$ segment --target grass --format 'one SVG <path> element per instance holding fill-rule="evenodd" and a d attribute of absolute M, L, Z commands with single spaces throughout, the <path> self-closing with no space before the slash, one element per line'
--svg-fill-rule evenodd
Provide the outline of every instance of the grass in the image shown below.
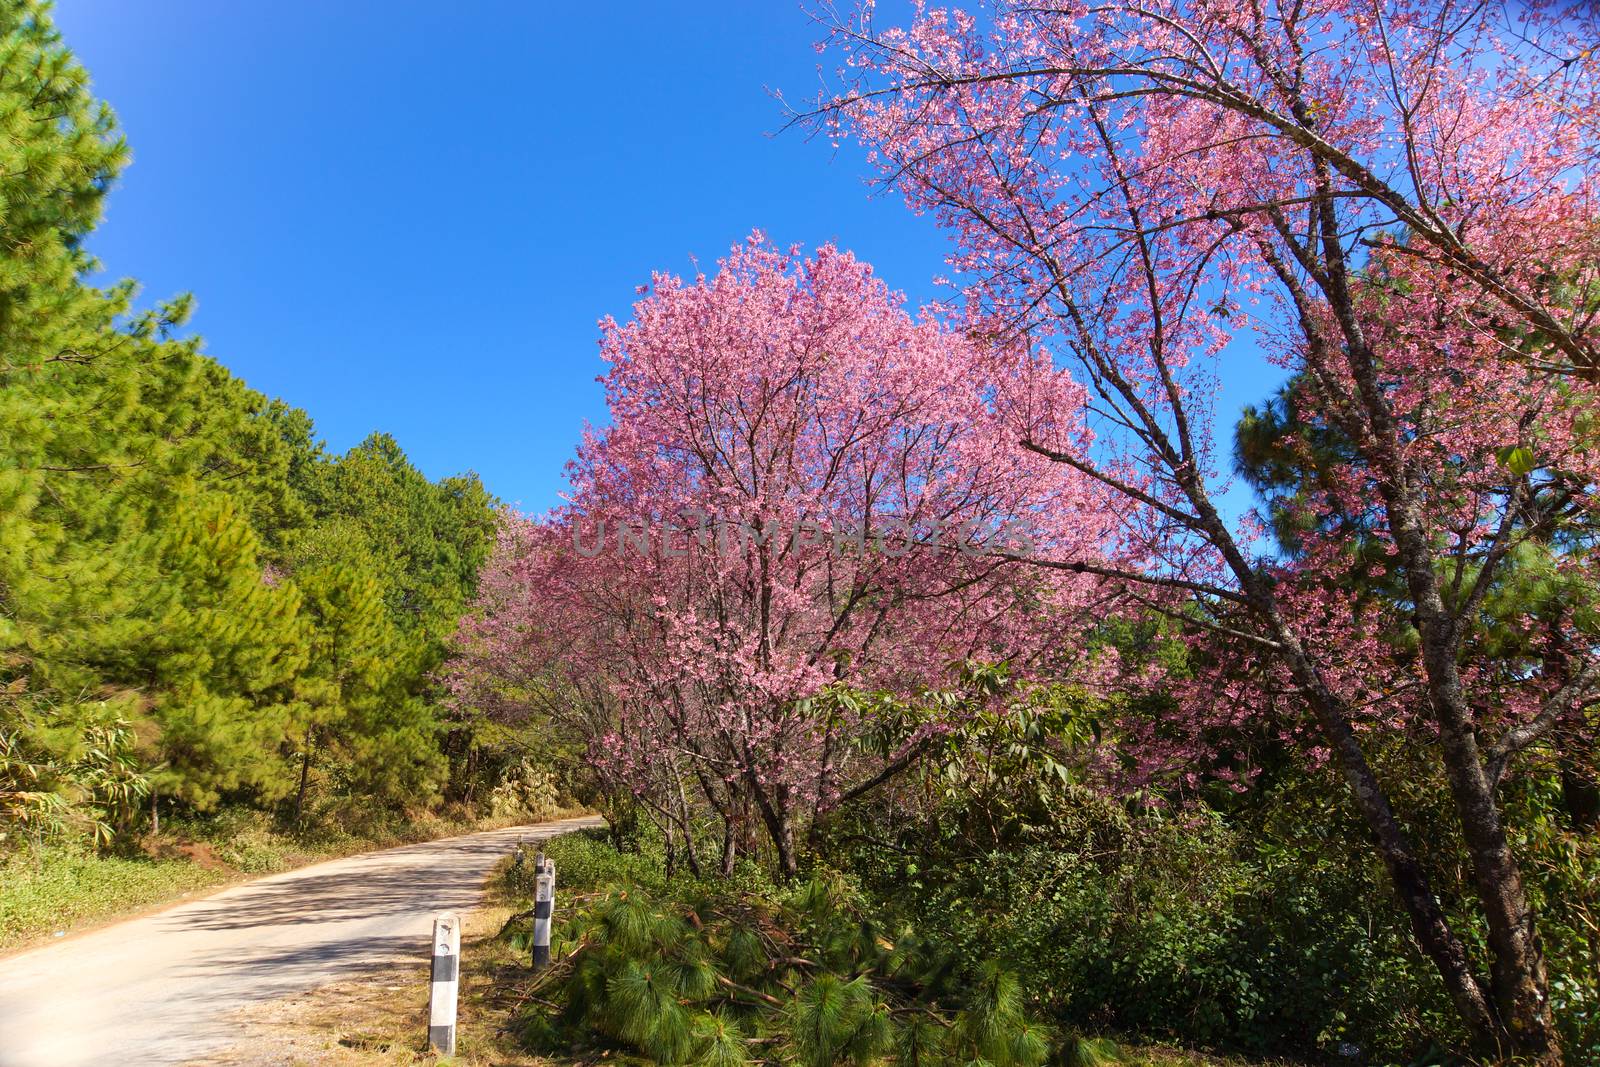
<path fill-rule="evenodd" d="M 228 880 L 228 872 L 179 859 L 105 857 L 48 849 L 32 855 L 23 854 L 0 866 L 0 949 L 10 949 L 115 914 L 138 910 L 194 892 L 211 888 Z"/>

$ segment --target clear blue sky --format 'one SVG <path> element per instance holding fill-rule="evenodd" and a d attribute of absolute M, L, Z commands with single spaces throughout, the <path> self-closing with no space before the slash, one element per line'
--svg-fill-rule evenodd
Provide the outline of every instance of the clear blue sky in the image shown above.
<path fill-rule="evenodd" d="M 149 299 L 193 291 L 208 350 L 253 387 L 307 409 L 330 446 L 342 451 L 376 429 L 390 432 L 430 477 L 475 469 L 498 496 L 536 512 L 554 504 L 584 419 L 602 422 L 595 321 L 607 313 L 622 317 L 652 269 L 692 271 L 692 256 L 708 265 L 756 226 L 781 243 L 835 241 L 873 263 L 883 278 L 918 301 L 931 297 L 947 244 L 930 219 L 917 219 L 894 197 L 870 197 L 859 152 L 777 131 L 784 117 L 769 88 L 801 101 L 817 89 L 815 35 L 803 8 L 790 1 L 562 4 L 485 0 L 449 5 L 411 0 L 252 3 L 211 0 L 58 0 L 57 23 L 120 118 L 134 154 L 91 246 L 111 276 L 139 278 Z M 1229 391 L 1228 413 L 1261 389 Z"/>

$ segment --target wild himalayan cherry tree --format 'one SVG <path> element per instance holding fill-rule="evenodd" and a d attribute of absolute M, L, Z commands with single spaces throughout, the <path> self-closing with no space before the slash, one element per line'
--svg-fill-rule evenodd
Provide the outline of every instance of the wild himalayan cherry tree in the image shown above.
<path fill-rule="evenodd" d="M 1539 937 L 1496 790 L 1562 724 L 1583 728 L 1597 700 L 1589 546 L 1563 532 L 1594 519 L 1592 422 L 1598 373 L 1595 24 L 1561 21 L 1554 6 L 1322 0 L 1236 4 L 1141 2 L 1002 4 L 982 17 L 924 8 L 908 29 L 876 29 L 870 5 L 854 18 L 826 17 L 842 85 L 807 117 L 817 130 L 860 137 L 888 182 L 953 232 L 975 320 L 998 338 L 1026 338 L 1090 390 L 1080 412 L 1015 397 L 1013 441 L 1121 495 L 1125 536 L 1143 545 L 1144 562 L 1127 576 L 1127 596 L 1189 621 L 1196 638 L 1250 648 L 1260 666 L 1227 702 L 1200 691 L 1187 707 L 1196 737 L 1226 709 L 1297 720 L 1316 737 L 1300 751 L 1338 765 L 1428 955 L 1481 1054 L 1561 1063 Z M 1297 418 L 1346 442 L 1339 461 L 1300 502 L 1307 534 L 1296 554 L 1276 554 L 1258 540 L 1259 523 L 1224 520 L 1213 426 L 1218 354 L 1234 339 L 1239 362 L 1261 353 L 1295 375 Z M 1374 752 L 1400 734 L 1423 748 L 1449 786 L 1471 870 L 1478 930 L 1453 928 L 1428 877 L 1428 842 L 1406 832 Z M 1502 624 L 1485 607 L 1528 551 L 1537 551 L 1583 603 L 1513 619 L 1524 653 L 1487 652 Z M 1361 598 L 1356 587 L 1385 577 L 1395 595 Z M 1360 516 L 1361 552 L 1346 524 L 1318 519 Z"/>
<path fill-rule="evenodd" d="M 569 686 L 605 682 L 584 694 L 613 724 L 593 745 L 595 761 L 612 781 L 627 783 L 686 844 L 691 808 L 711 809 L 724 825 L 723 864 L 730 866 L 747 818 L 764 828 L 783 872 L 796 870 L 796 832 L 820 812 L 884 781 L 911 762 L 940 727 L 936 717 L 902 733 L 886 752 L 866 753 L 861 742 L 879 701 L 839 691 L 911 697 L 950 680 L 953 664 L 1005 662 L 1015 675 L 1060 650 L 1048 621 L 1072 618 L 1096 597 L 1096 576 L 1040 572 L 1013 559 L 1031 549 L 1099 560 L 1106 529 L 1080 475 L 1035 455 L 1018 456 L 994 425 L 991 351 L 927 317 L 914 318 L 865 264 L 829 246 L 807 259 L 773 249 L 758 234 L 730 254 L 714 277 L 657 276 L 628 323 L 602 323 L 610 427 L 588 435 L 572 468 L 570 503 L 539 523 L 511 520 L 485 583 L 484 610 L 465 638 L 504 673 L 531 675 L 558 663 Z"/>

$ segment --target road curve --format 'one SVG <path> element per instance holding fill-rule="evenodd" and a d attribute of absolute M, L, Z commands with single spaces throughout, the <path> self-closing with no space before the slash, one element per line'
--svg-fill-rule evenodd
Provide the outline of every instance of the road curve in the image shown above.
<path fill-rule="evenodd" d="M 79 1065 L 152 1065 L 191 1062 L 235 1040 L 239 1029 L 228 1017 L 241 1007 L 371 971 L 398 958 L 426 956 L 433 917 L 442 910 L 468 911 L 480 901 L 485 876 L 513 846 L 602 821 L 584 818 L 476 833 L 330 861 L 239 885 L 201 899 L 0 960 L 0 1067 L 75 1067 Z"/>

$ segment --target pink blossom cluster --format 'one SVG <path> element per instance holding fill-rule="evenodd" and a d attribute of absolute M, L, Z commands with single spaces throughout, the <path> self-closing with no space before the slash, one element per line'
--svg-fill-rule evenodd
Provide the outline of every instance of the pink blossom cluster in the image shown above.
<path fill-rule="evenodd" d="M 1019 363 L 929 315 L 913 316 L 864 263 L 828 245 L 809 256 L 773 248 L 758 234 L 731 252 L 714 275 L 685 280 L 658 274 L 626 323 L 601 323 L 609 426 L 588 432 L 570 471 L 570 502 L 538 522 L 509 515 L 483 585 L 482 612 L 464 625 L 464 642 L 480 651 L 481 674 L 519 678 L 557 663 L 566 676 L 601 681 L 610 725 L 592 739 L 598 769 L 668 812 L 687 794 L 721 812 L 753 804 L 775 839 L 873 767 L 856 742 L 868 726 L 861 703 L 829 699 L 837 687 L 910 696 L 951 682 L 953 667 L 969 660 L 1027 665 L 1051 654 L 1096 592 L 1096 576 L 1028 567 L 1013 553 L 955 538 L 919 540 L 914 551 L 886 551 L 862 536 L 843 549 L 829 537 L 744 536 L 750 530 L 1027 530 L 1036 549 L 1071 558 L 1100 558 L 1113 522 L 1094 487 L 1074 472 L 1018 449 L 1005 414 L 993 401 Z M 675 539 L 671 552 L 594 552 L 574 543 L 574 530 L 674 527 L 698 531 Z M 1057 403 L 1082 403 L 1068 382 L 1056 381 Z M 931 723 L 902 743 L 915 745 L 939 727 Z"/>

